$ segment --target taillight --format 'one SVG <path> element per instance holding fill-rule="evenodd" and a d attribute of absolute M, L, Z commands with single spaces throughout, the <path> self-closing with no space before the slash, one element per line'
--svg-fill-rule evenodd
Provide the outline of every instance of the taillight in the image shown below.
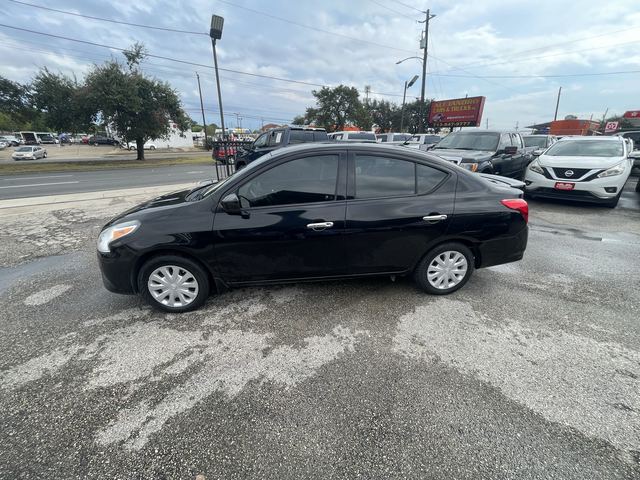
<path fill-rule="evenodd" d="M 528 223 L 528 205 L 526 201 L 522 199 L 504 199 L 500 201 L 503 205 L 511 209 L 519 211 L 522 215 L 526 223 Z"/>

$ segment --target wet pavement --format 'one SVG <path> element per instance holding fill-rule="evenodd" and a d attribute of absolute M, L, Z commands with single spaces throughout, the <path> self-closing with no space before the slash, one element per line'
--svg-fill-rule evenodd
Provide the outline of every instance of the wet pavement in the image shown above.
<path fill-rule="evenodd" d="M 0 218 L 4 254 L 0 278 L 0 410 L 0 478 L 194 478 L 199 473 L 209 478 L 483 478 L 631 479 L 640 477 L 640 322 L 640 206 L 630 183 L 617 209 L 538 201 L 531 202 L 529 247 L 522 262 L 479 270 L 462 290 L 444 298 L 423 294 L 407 279 L 376 279 L 235 290 L 210 298 L 203 310 L 183 315 L 160 314 L 149 309 L 135 297 L 113 295 L 102 288 L 94 252 L 94 237 L 106 217 L 126 207 L 127 201 L 97 202 L 70 210 L 56 208 Z"/>

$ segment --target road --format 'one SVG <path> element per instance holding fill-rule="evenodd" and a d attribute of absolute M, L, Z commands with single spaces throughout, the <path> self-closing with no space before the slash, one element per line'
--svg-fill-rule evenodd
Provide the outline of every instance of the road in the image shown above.
<path fill-rule="evenodd" d="M 0 478 L 193 478 L 200 473 L 208 479 L 317 478 L 585 479 L 640 479 L 640 275 L 640 207 L 629 183 L 622 206 L 615 209 L 540 201 L 530 201 L 530 236 L 525 258 L 517 263 L 478 270 L 462 290 L 442 298 L 420 293 L 408 279 L 382 279 L 243 289 L 212 296 L 202 310 L 179 316 L 152 311 L 135 297 L 112 295 L 102 287 L 95 256 L 95 237 L 104 221 L 142 198 L 130 197 L 66 205 L 3 210 L 0 222 L 3 267 L 0 271 L 0 444 Z"/>
<path fill-rule="evenodd" d="M 99 146 L 100 147 L 83 146 L 78 149 L 75 147 L 66 147 L 58 148 L 54 146 L 46 146 L 48 157 L 36 160 L 20 161 L 28 164 L 66 162 L 101 161 L 113 161 L 136 160 L 136 152 L 127 152 L 122 150 Z M 150 159 L 166 159 L 203 156 L 210 155 L 210 152 L 205 152 L 201 150 L 185 151 L 174 151 L 159 150 L 155 151 L 145 151 L 145 158 Z M 17 162 L 11 158 L 12 149 L 6 149 L 0 152 L 0 165 L 5 164 L 13 164 Z"/>
<path fill-rule="evenodd" d="M 215 167 L 206 165 L 181 165 L 146 168 L 132 168 L 101 170 L 82 172 L 32 174 L 0 176 L 0 200 L 41 196 L 108 190 L 117 190 L 129 188 L 194 182 L 215 178 Z"/>

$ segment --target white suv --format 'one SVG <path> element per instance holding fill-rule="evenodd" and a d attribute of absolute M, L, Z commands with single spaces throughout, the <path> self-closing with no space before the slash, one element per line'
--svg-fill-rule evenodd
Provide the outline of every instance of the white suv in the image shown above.
<path fill-rule="evenodd" d="M 616 206 L 632 168 L 632 161 L 629 157 L 628 143 L 619 137 L 600 137 L 569 137 L 559 140 L 529 165 L 525 174 L 526 193 L 532 197 L 560 198 L 604 204 L 612 208 Z"/>

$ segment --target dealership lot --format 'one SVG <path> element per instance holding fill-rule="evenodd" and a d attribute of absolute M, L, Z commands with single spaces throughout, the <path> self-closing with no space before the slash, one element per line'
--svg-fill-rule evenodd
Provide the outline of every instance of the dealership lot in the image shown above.
<path fill-rule="evenodd" d="M 147 308 L 137 298 L 116 296 L 103 290 L 95 260 L 95 236 L 108 217 L 143 199 L 136 197 L 3 210 L 0 216 L 0 239 L 3 243 L 0 296 L 4 310 L 0 324 L 0 436 L 0 478 L 192 478 L 199 473 L 209 478 L 418 478 L 636 478 L 640 473 L 640 277 L 636 271 L 640 248 L 640 195 L 633 191 L 638 177 L 631 177 L 617 209 L 539 201 L 532 201 L 529 245 L 523 262 L 480 270 L 461 291 L 446 297 L 425 296 L 408 280 L 383 279 L 243 289 L 212 297 L 201 311 L 182 315 L 160 314 Z"/>

